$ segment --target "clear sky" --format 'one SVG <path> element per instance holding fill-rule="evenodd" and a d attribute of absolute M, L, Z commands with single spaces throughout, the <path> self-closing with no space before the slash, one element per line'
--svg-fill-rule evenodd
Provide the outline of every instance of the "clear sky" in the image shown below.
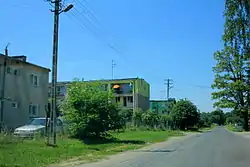
<path fill-rule="evenodd" d="M 84 78 L 85 80 L 96 79 L 110 79 L 112 76 L 112 58 L 115 62 L 114 75 L 115 78 L 138 77 L 144 78 L 151 86 L 151 99 L 160 99 L 164 98 L 164 79 L 169 78 L 174 79 L 174 87 L 170 93 L 170 97 L 181 98 L 188 98 L 198 106 L 200 110 L 206 112 L 212 110 L 211 90 L 210 86 L 213 80 L 212 67 L 215 63 L 213 59 L 213 52 L 221 48 L 222 44 L 221 37 L 223 30 L 224 18 L 223 20 L 224 0 L 108 0 L 65 0 L 65 4 L 72 2 L 75 6 L 71 11 L 60 15 L 59 57 L 58 64 L 58 77 L 60 81 L 67 80 L 71 80 L 75 77 Z M 50 68 L 52 63 L 52 46 L 53 16 L 50 10 L 51 6 L 43 0 L 19 0 L 9 1 L 5 0 L 1 2 L 0 19 L 1 23 L 0 30 L 0 51 L 4 51 L 5 44 L 10 43 L 9 50 L 10 55 L 24 55 L 28 56 L 28 61 Z M 109 46 L 114 46 L 120 51 L 117 52 Z M 96 33 L 101 35 L 95 36 Z"/>

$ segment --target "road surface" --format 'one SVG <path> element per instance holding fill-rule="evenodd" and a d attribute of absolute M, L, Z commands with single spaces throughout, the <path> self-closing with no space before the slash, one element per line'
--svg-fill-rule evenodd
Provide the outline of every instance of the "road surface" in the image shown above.
<path fill-rule="evenodd" d="M 79 165 L 78 167 L 250 167 L 250 138 L 245 138 L 239 135 L 229 132 L 222 127 L 218 127 L 212 131 L 201 134 L 193 135 L 190 137 L 185 137 L 182 139 L 163 145 L 154 145 L 153 148 L 143 149 L 114 156 L 109 159 L 94 163 L 86 164 Z"/>

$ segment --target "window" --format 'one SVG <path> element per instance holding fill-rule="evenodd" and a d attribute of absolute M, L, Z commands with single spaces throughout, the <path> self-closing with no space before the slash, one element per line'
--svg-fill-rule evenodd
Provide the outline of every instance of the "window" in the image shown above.
<path fill-rule="evenodd" d="M 13 69 L 13 75 L 20 75 L 20 69 Z"/>
<path fill-rule="evenodd" d="M 56 94 L 59 95 L 60 95 L 61 91 L 61 87 L 60 86 L 56 86 Z"/>
<path fill-rule="evenodd" d="M 39 105 L 30 104 L 29 109 L 29 115 L 36 116 L 38 115 L 39 109 Z"/>
<path fill-rule="evenodd" d="M 116 103 L 120 102 L 120 97 L 116 97 L 115 100 L 116 98 Z"/>
<path fill-rule="evenodd" d="M 12 74 L 12 69 L 9 67 L 7 67 L 7 72 L 8 74 Z"/>
<path fill-rule="evenodd" d="M 28 125 L 40 125 L 45 126 L 46 124 L 46 119 L 42 118 L 32 118 L 34 119 L 30 119 L 27 124 Z"/>
<path fill-rule="evenodd" d="M 127 98 L 125 97 L 123 97 L 123 106 L 126 107 L 127 105 Z"/>
<path fill-rule="evenodd" d="M 128 100 L 131 104 L 133 101 L 133 96 L 129 96 L 128 99 Z"/>
<path fill-rule="evenodd" d="M 64 96 L 66 92 L 66 90 L 65 86 L 57 86 L 56 89 L 56 94 L 62 96 Z"/>
<path fill-rule="evenodd" d="M 12 108 L 18 108 L 18 103 L 16 102 L 12 102 Z"/>
<path fill-rule="evenodd" d="M 31 74 L 30 77 L 30 81 L 31 85 L 36 86 L 40 85 L 39 84 L 39 80 L 37 75 Z"/>
<path fill-rule="evenodd" d="M 20 75 L 20 69 L 10 68 L 12 67 L 7 67 L 6 71 L 8 75 L 9 74 L 12 74 L 18 76 L 16 75 Z"/>

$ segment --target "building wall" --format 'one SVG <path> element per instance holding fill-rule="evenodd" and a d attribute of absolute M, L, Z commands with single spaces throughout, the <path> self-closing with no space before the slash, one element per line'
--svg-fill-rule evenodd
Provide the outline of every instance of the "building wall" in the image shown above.
<path fill-rule="evenodd" d="M 150 109 L 151 111 L 156 113 L 159 114 L 163 114 L 164 110 L 166 110 L 167 106 L 167 102 L 168 104 L 167 100 L 150 100 Z"/>
<path fill-rule="evenodd" d="M 4 111 L 4 123 L 6 126 L 15 128 L 16 127 L 24 124 L 32 117 L 40 117 L 45 116 L 45 106 L 48 102 L 48 90 L 49 70 L 42 69 L 31 65 L 27 65 L 26 63 L 17 63 L 17 64 L 13 61 L 9 61 L 6 70 L 5 90 Z M 0 76 L 1 80 L 3 77 L 3 64 L 1 60 Z M 17 73 L 13 72 L 17 69 Z M 3 85 L 0 85 L 1 90 Z"/>
<path fill-rule="evenodd" d="M 137 78 L 132 78 L 134 79 L 124 79 L 106 80 L 102 80 L 84 81 L 87 82 L 100 82 L 105 85 L 104 88 L 106 90 L 111 90 L 111 88 L 115 85 L 119 84 L 122 88 L 120 92 L 114 93 L 115 98 L 114 101 L 120 105 L 120 107 L 127 109 L 133 109 L 133 86 L 135 83 L 135 89 L 134 87 L 135 93 L 135 108 L 140 108 L 145 111 L 150 109 L 149 108 L 149 93 L 150 89 L 149 85 L 145 80 Z M 71 82 L 59 82 L 56 87 L 65 87 L 61 90 L 66 90 L 65 88 Z M 59 95 L 57 95 L 57 98 L 61 100 L 66 95 L 62 93 Z M 50 93 L 48 97 L 51 97 Z"/>
<path fill-rule="evenodd" d="M 150 97 L 150 85 L 143 79 L 137 79 L 136 82 L 136 99 L 138 102 L 137 104 L 136 102 L 136 107 L 139 108 L 140 108 L 144 111 L 146 111 L 150 109 L 149 99 Z"/>

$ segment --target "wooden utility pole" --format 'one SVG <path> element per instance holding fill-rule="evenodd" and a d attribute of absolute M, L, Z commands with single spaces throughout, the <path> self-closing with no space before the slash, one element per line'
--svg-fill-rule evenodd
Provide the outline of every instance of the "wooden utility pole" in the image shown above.
<path fill-rule="evenodd" d="M 52 145 L 56 145 L 56 122 L 57 118 L 56 113 L 57 108 L 56 101 L 56 94 L 57 76 L 57 69 L 58 51 L 58 39 L 59 21 L 59 17 L 60 13 L 64 12 L 68 12 L 73 6 L 72 4 L 68 5 L 65 9 L 62 9 L 61 0 L 46 0 L 49 2 L 53 4 L 54 4 L 54 10 L 50 10 L 54 13 L 54 23 L 53 42 L 53 50 L 52 69 L 52 76 L 51 95 L 52 97 L 50 119 L 50 130 L 51 134 L 47 137 L 53 136 L 53 141 Z M 47 140 L 50 141 L 49 139 Z M 50 144 L 52 143 L 47 143 Z"/>
<path fill-rule="evenodd" d="M 166 85 L 165 92 L 165 99 L 168 100 L 170 95 L 170 89 L 172 89 L 173 88 L 172 83 L 173 85 L 173 80 L 171 79 L 164 79 L 165 83 L 164 81 L 164 85 Z"/>

